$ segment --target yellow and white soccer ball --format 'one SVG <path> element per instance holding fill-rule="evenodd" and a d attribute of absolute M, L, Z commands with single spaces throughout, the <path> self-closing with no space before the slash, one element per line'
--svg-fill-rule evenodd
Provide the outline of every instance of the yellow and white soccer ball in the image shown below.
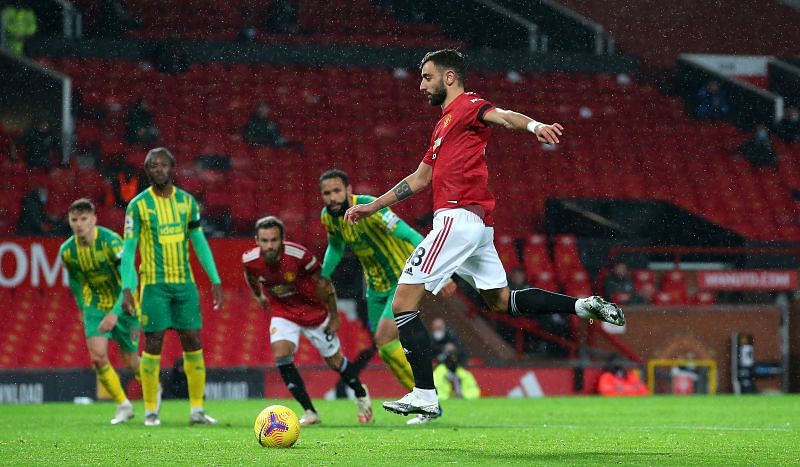
<path fill-rule="evenodd" d="M 256 419 L 254 429 L 259 444 L 264 447 L 275 448 L 287 448 L 293 446 L 299 438 L 300 432 L 300 424 L 297 415 L 290 409 L 284 406 L 278 405 L 273 405 L 263 409 Z"/>

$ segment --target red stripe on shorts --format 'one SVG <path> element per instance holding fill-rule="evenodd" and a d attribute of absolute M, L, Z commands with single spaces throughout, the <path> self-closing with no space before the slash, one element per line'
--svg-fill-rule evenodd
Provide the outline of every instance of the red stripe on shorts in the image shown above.
<path fill-rule="evenodd" d="M 428 274 L 430 273 L 446 240 L 450 233 L 453 221 L 454 218 L 446 217 L 444 221 L 444 226 L 440 234 L 444 234 L 438 236 L 436 241 L 433 246 L 431 253 L 423 264 L 421 269 L 423 273 Z"/>

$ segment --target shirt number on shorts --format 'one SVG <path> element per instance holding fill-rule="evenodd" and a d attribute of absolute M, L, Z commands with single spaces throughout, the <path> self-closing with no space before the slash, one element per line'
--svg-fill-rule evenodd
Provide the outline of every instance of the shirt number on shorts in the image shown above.
<path fill-rule="evenodd" d="M 413 266 L 418 266 L 422 263 L 423 257 L 426 253 L 426 249 L 422 247 L 418 247 L 409 259 L 409 263 Z"/>

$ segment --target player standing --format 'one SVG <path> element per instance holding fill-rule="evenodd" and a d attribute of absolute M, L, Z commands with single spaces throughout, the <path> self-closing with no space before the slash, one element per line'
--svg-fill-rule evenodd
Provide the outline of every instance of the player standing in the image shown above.
<path fill-rule="evenodd" d="M 68 222 L 74 234 L 60 246 L 59 254 L 67 270 L 70 288 L 83 318 L 88 351 L 94 369 L 102 386 L 107 390 L 117 405 L 115 416 L 110 423 L 116 425 L 134 418 L 134 410 L 124 391 L 119 376 L 109 361 L 108 354 L 108 339 L 116 341 L 120 349 L 121 358 L 127 368 L 138 377 L 139 367 L 138 347 L 140 330 L 137 317 L 122 313 L 120 296 L 121 280 L 119 269 L 123 246 L 121 236 L 106 228 L 98 226 L 94 204 L 88 199 L 82 198 L 73 202 L 68 209 Z"/>
<path fill-rule="evenodd" d="M 370 203 L 351 207 L 344 216 L 349 222 L 356 222 L 419 191 L 432 184 L 435 211 L 433 229 L 408 259 L 392 305 L 401 340 L 415 377 L 415 389 L 400 400 L 383 404 L 385 409 L 400 414 L 435 414 L 439 407 L 433 380 L 429 334 L 418 315 L 418 306 L 426 290 L 436 295 L 453 273 L 457 273 L 479 291 L 492 311 L 518 315 L 532 315 L 546 313 L 570 313 L 619 325 L 625 322 L 621 308 L 598 297 L 577 298 L 532 288 L 510 292 L 507 286 L 506 275 L 493 243 L 493 214 L 495 200 L 488 187 L 488 170 L 485 159 L 485 148 L 493 125 L 534 133 L 540 142 L 556 144 L 563 128 L 559 123 L 547 125 L 516 112 L 498 108 L 476 94 L 464 91 L 465 65 L 463 54 L 455 50 L 445 49 L 427 53 L 420 63 L 421 79 L 420 88 L 432 105 L 441 107 L 442 114 L 434 129 L 427 152 L 417 170 L 399 183 L 391 190 Z"/>
<path fill-rule="evenodd" d="M 173 172 L 177 163 L 167 148 L 155 148 L 148 152 L 144 164 L 151 186 L 131 200 L 126 211 L 122 265 L 123 309 L 132 314 L 134 306 L 132 291 L 140 281 L 141 322 L 145 337 L 145 348 L 141 360 L 141 376 L 146 426 L 160 426 L 157 401 L 159 388 L 160 359 L 165 330 L 176 329 L 182 346 L 190 403 L 190 424 L 217 424 L 216 420 L 206 414 L 203 407 L 206 374 L 200 332 L 202 324 L 198 293 L 189 259 L 188 241 L 191 241 L 200 263 L 211 281 L 211 291 L 215 310 L 222 306 L 223 298 L 221 283 L 210 248 L 201 229 L 198 204 L 193 196 L 173 185 Z M 140 253 L 140 266 L 138 279 L 135 269 L 137 245 Z"/>
<path fill-rule="evenodd" d="M 372 202 L 375 198 L 367 195 L 354 195 L 346 172 L 339 170 L 329 170 L 320 175 L 320 190 L 325 206 L 321 213 L 321 221 L 328 235 L 328 243 L 322 266 L 322 277 L 329 280 L 341 261 L 346 246 L 350 248 L 359 260 L 367 285 L 366 291 L 369 323 L 380 355 L 401 385 L 410 391 L 414 385 L 413 373 L 403 351 L 391 306 L 395 291 L 406 260 L 424 237 L 406 223 L 387 207 L 379 210 L 355 225 L 341 220 L 350 206 Z M 425 423 L 438 416 L 431 417 L 425 414 L 410 420 L 409 424 Z M 451 283 L 447 289 L 455 289 L 455 284 Z"/>
<path fill-rule="evenodd" d="M 306 391 L 303 379 L 294 364 L 294 355 L 298 347 L 301 332 L 316 347 L 330 368 L 339 373 L 347 385 L 355 392 L 359 423 L 372 422 L 372 411 L 371 402 L 365 386 L 361 383 L 355 370 L 341 351 L 337 332 L 341 324 L 338 314 L 335 290 L 330 280 L 321 277 L 319 261 L 302 245 L 284 241 L 284 225 L 277 217 L 269 216 L 258 220 L 255 226 L 255 239 L 258 246 L 247 251 L 242 256 L 244 275 L 248 285 L 258 303 L 271 313 L 270 328 L 270 342 L 277 367 L 286 386 L 305 411 L 299 422 L 304 426 L 318 424 L 321 420 Z"/>

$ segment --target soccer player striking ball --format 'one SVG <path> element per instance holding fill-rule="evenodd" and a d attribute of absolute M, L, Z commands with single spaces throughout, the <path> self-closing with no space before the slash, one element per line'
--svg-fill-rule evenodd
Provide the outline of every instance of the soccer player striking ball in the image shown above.
<path fill-rule="evenodd" d="M 330 280 L 321 277 L 319 261 L 302 245 L 284 241 L 284 224 L 273 215 L 258 220 L 255 225 L 255 239 L 258 246 L 245 252 L 242 257 L 245 279 L 256 300 L 266 310 L 271 311 L 270 330 L 270 341 L 276 364 L 287 387 L 305 411 L 299 422 L 304 426 L 317 424 L 321 421 L 306 391 L 304 382 L 293 362 L 301 332 L 316 347 L 330 368 L 339 373 L 347 385 L 355 391 L 358 421 L 364 423 L 372 422 L 372 411 L 371 402 L 365 386 L 361 383 L 355 370 L 342 353 L 337 332 L 341 325 L 338 313 L 335 290 Z"/>
<path fill-rule="evenodd" d="M 194 197 L 174 186 L 172 174 L 176 164 L 174 157 L 167 148 L 155 148 L 148 152 L 144 164 L 151 186 L 131 200 L 126 211 L 122 265 L 123 309 L 133 314 L 134 302 L 131 291 L 137 286 L 135 259 L 138 244 L 141 262 L 139 270 L 141 322 L 145 336 L 145 348 L 141 360 L 141 376 L 146 426 L 159 426 L 160 422 L 157 403 L 159 387 L 160 358 L 165 330 L 176 329 L 182 346 L 190 403 L 190 424 L 217 424 L 216 420 L 206 414 L 203 407 L 206 374 L 200 332 L 202 324 L 198 293 L 189 259 L 188 241 L 190 240 L 201 264 L 212 284 L 211 291 L 215 311 L 222 306 L 223 298 L 221 283 L 210 248 L 201 229 L 198 205 Z"/>
<path fill-rule="evenodd" d="M 410 391 L 414 385 L 413 374 L 400 343 L 391 304 L 405 261 L 424 237 L 406 223 L 387 207 L 377 211 L 357 224 L 342 222 L 342 217 L 350 206 L 373 201 L 374 197 L 366 195 L 354 195 L 347 174 L 340 170 L 329 170 L 320 175 L 320 190 L 325 206 L 321 213 L 321 221 L 328 234 L 328 245 L 324 257 L 321 276 L 329 280 L 341 260 L 346 246 L 350 247 L 360 262 L 367 284 L 367 302 L 369 323 L 380 355 L 401 385 Z M 426 423 L 437 416 L 421 415 L 409 421 L 409 424 Z M 456 285 L 451 281 L 443 291 L 443 295 L 451 295 Z"/>
<path fill-rule="evenodd" d="M 573 313 L 583 318 L 623 325 L 625 321 L 621 308 L 596 296 L 579 299 L 534 288 L 510 292 L 503 267 L 493 243 L 492 213 L 496 202 L 488 187 L 488 170 L 485 160 L 485 148 L 493 125 L 533 133 L 541 143 L 557 144 L 564 128 L 559 124 L 543 124 L 517 112 L 497 108 L 476 94 L 464 91 L 465 65 L 463 54 L 455 50 L 446 49 L 427 53 L 420 63 L 421 79 L 420 88 L 432 105 L 441 107 L 442 115 L 435 127 L 428 150 L 416 171 L 404 179 L 391 190 L 370 203 L 351 207 L 344 216 L 349 222 L 357 222 L 373 213 L 408 197 L 432 184 L 435 211 L 433 229 L 408 259 L 392 305 L 401 340 L 415 377 L 415 389 L 400 400 L 383 404 L 385 409 L 400 414 L 435 414 L 438 410 L 438 401 L 433 380 L 429 335 L 419 316 L 418 305 L 426 290 L 437 294 L 452 273 L 457 273 L 479 291 L 492 311 L 519 315 L 532 315 L 546 313 Z"/>
<path fill-rule="evenodd" d="M 96 225 L 97 220 L 93 203 L 84 197 L 73 202 L 68 209 L 68 222 L 74 234 L 60 246 L 59 254 L 67 270 L 70 288 L 83 317 L 85 334 L 90 358 L 101 384 L 109 393 L 117 405 L 115 416 L 110 423 L 116 425 L 134 418 L 134 410 L 124 391 L 119 376 L 108 360 L 108 342 L 110 338 L 117 342 L 120 349 L 121 357 L 127 368 L 138 377 L 139 367 L 138 349 L 140 332 L 138 318 L 122 313 L 121 300 L 121 279 L 119 269 L 123 246 L 121 237 L 109 229 Z"/>

